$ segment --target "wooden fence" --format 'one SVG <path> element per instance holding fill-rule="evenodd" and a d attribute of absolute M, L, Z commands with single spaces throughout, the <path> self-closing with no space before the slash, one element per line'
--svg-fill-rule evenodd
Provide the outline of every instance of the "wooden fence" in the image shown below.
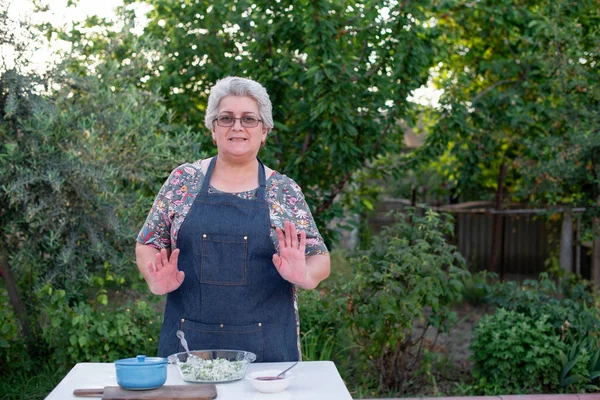
<path fill-rule="evenodd" d="M 551 256 L 559 257 L 561 233 L 561 221 L 548 222 L 542 217 L 525 213 L 512 213 L 507 209 L 501 216 L 502 228 L 501 249 L 496 273 L 501 271 L 504 278 L 521 280 L 527 278 L 534 278 L 548 269 L 547 262 Z M 484 208 L 491 206 L 486 202 L 479 202 L 444 208 L 455 215 L 455 234 L 452 240 L 467 261 L 469 268 L 473 271 L 490 270 L 492 256 L 493 226 L 494 220 L 493 210 Z M 411 204 L 409 200 L 387 198 L 380 202 L 375 216 L 369 220 L 369 226 L 376 235 L 383 225 L 388 225 L 394 221 L 388 216 L 389 211 L 401 209 Z M 574 241 L 572 251 L 573 272 L 579 271 L 584 278 L 590 279 L 591 261 L 588 248 Z"/>

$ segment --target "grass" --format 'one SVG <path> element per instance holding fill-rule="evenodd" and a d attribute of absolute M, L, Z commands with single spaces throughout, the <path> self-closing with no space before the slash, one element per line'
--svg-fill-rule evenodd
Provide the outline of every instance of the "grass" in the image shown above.
<path fill-rule="evenodd" d="M 8 372 L 4 371 L 0 376 L 0 400 L 42 400 L 53 390 L 64 377 L 64 372 L 58 370 L 56 366 L 47 364 L 30 371 L 20 370 L 16 370 Z"/>

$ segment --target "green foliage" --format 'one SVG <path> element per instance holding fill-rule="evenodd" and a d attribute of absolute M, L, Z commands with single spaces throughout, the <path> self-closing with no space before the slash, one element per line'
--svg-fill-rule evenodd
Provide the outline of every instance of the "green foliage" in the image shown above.
<path fill-rule="evenodd" d="M 462 293 L 463 300 L 473 306 L 481 306 L 487 304 L 492 296 L 493 284 L 497 277 L 496 273 L 491 273 L 487 271 L 481 271 L 470 275 L 470 279 L 466 280 Z"/>
<path fill-rule="evenodd" d="M 573 343 L 566 353 L 562 352 L 559 353 L 562 366 L 559 381 L 561 387 L 568 388 L 573 392 L 596 391 L 600 391 L 599 385 L 600 381 L 600 347 L 597 340 L 590 340 L 591 338 L 586 339 Z"/>
<path fill-rule="evenodd" d="M 478 1 L 476 6 L 458 1 L 448 1 L 438 15 L 441 47 L 438 56 L 439 63 L 433 72 L 436 85 L 443 90 L 440 109 L 424 145 L 415 157 L 426 161 L 425 171 L 435 171 L 442 179 L 446 193 L 467 200 L 490 200 L 496 190 L 500 165 L 508 167 L 504 195 L 512 200 L 542 205 L 562 204 L 587 207 L 586 221 L 599 213 L 598 201 L 600 194 L 600 141 L 598 108 L 600 93 L 597 44 L 600 39 L 600 10 L 596 1 L 560 2 L 545 0 L 518 2 L 512 0 Z"/>
<path fill-rule="evenodd" d="M 298 303 L 300 319 L 300 334 L 303 360 L 335 360 L 339 363 L 344 357 L 344 347 L 348 345 L 348 333 L 337 317 L 337 313 L 332 310 L 339 295 L 339 285 L 352 277 L 352 268 L 344 251 L 337 250 L 330 253 L 331 261 L 331 274 L 328 279 L 320 284 L 317 290 L 298 290 Z"/>
<path fill-rule="evenodd" d="M 170 118 L 160 95 L 149 86 L 142 88 L 128 78 L 147 67 L 150 48 L 158 45 L 146 39 L 126 42 L 132 52 L 127 63 L 110 56 L 102 62 L 79 69 L 74 57 L 65 57 L 62 64 L 42 77 L 20 73 L 18 64 L 14 69 L 2 71 L 0 78 L 0 191 L 1 247 L 8 250 L 3 255 L 12 271 L 37 343 L 22 347 L 18 339 L 8 336 L 16 326 L 2 322 L 3 330 L 8 329 L 1 356 L 16 361 L 11 348 L 27 349 L 33 353 L 41 347 L 44 357 L 67 365 L 85 359 L 114 359 L 144 351 L 155 352 L 155 346 L 148 346 L 146 328 L 135 328 L 127 319 L 132 315 L 144 324 L 155 316 L 152 310 L 142 302 L 123 307 L 119 298 L 109 301 L 109 294 L 133 288 L 147 290 L 133 262 L 133 241 L 161 184 L 175 166 L 200 153 L 195 132 L 181 125 L 169 124 Z M 106 55 L 123 54 L 122 36 L 117 33 L 96 45 L 96 49 Z M 36 296 L 49 287 L 64 296 L 63 302 L 45 302 L 45 296 Z M 78 325 L 68 336 L 60 334 L 57 323 L 62 321 Z M 105 335 L 106 345 L 97 344 L 101 335 Z M 128 293 L 133 302 L 141 295 Z M 8 23 L 3 15 L 1 30 Z M 95 329 L 91 335 L 85 331 L 88 327 Z M 73 316 L 80 311 L 84 317 Z"/>
<path fill-rule="evenodd" d="M 540 275 L 540 281 L 530 280 L 524 281 L 521 286 L 516 282 L 504 282 L 495 284 L 487 300 L 491 305 L 520 313 L 532 318 L 538 319 L 545 315 L 549 322 L 558 333 L 567 320 L 569 334 L 567 341 L 574 342 L 584 339 L 590 334 L 594 334 L 600 330 L 600 311 L 595 305 L 594 299 L 587 290 L 587 286 L 581 282 L 575 284 L 571 287 L 565 288 L 564 295 L 548 277 L 545 273 Z"/>
<path fill-rule="evenodd" d="M 311 361 L 322 360 L 331 360 L 334 347 L 338 338 L 340 324 L 335 318 L 335 313 L 331 312 L 331 293 L 328 293 L 326 289 L 319 290 L 299 291 L 298 297 L 299 307 L 299 312 L 301 320 L 301 342 L 303 359 Z"/>
<path fill-rule="evenodd" d="M 495 307 L 499 310 L 496 315 L 481 322 L 485 328 L 476 327 L 473 348 L 475 367 L 474 376 L 476 380 L 473 390 L 479 394 L 535 393 L 562 390 L 571 392 L 596 391 L 597 365 L 594 356 L 600 349 L 597 332 L 600 327 L 600 313 L 585 283 L 577 280 L 571 282 L 566 280 L 558 287 L 549 279 L 547 274 L 541 274 L 539 281 L 528 280 L 520 284 L 516 282 L 500 282 L 486 287 L 485 303 Z M 513 379 L 511 374 L 523 368 L 530 368 L 526 378 Z M 498 360 L 488 360 L 490 354 L 495 354 Z M 542 346 L 546 342 L 551 344 L 550 349 Z M 503 358 L 501 354 L 512 355 Z M 532 340 L 537 335 L 540 340 Z M 496 364 L 497 370 L 491 371 Z M 547 360 L 538 362 L 538 358 Z M 504 349 L 502 354 L 499 349 Z"/>
<path fill-rule="evenodd" d="M 25 338 L 20 337 L 18 321 L 15 316 L 4 287 L 0 287 L 0 374 L 6 374 L 15 368 L 25 371 L 31 371 L 33 367 L 29 357 L 23 357 L 27 350 Z"/>
<path fill-rule="evenodd" d="M 244 75 L 264 83 L 273 99 L 276 125 L 261 156 L 270 165 L 301 183 L 324 235 L 331 237 L 324 224 L 348 209 L 368 215 L 380 191 L 373 182 L 385 176 L 391 164 L 396 175 L 413 166 L 394 155 L 402 148 L 402 128 L 395 122 L 419 117 L 406 95 L 426 81 L 431 64 L 439 87 L 445 90 L 440 111 L 427 112 L 428 140 L 412 160 L 424 161 L 424 169 L 411 172 L 412 183 L 433 185 L 432 192 L 468 198 L 489 198 L 495 189 L 499 164 L 509 165 L 508 192 L 515 199 L 544 204 L 570 204 L 588 206 L 587 218 L 597 213 L 600 171 L 598 125 L 598 9 L 592 0 L 571 3 L 546 1 L 479 1 L 475 6 L 456 1 L 332 1 L 183 2 L 147 1 L 153 7 L 144 36 L 132 34 L 131 12 L 123 9 L 124 29 L 108 31 L 106 21 L 93 18 L 65 33 L 49 27 L 48 36 L 72 41 L 74 54 L 44 80 L 3 69 L 0 80 L 0 244 L 13 271 L 39 341 L 40 357 L 65 367 L 79 361 L 109 361 L 141 352 L 155 352 L 159 318 L 150 305 L 109 295 L 144 285 L 132 261 L 131 243 L 160 185 L 175 165 L 215 153 L 202 125 L 208 87 L 226 74 Z M 495 359 L 508 373 L 496 380 L 480 374 L 473 388 L 480 393 L 502 393 L 505 381 L 518 377 L 511 390 L 529 391 L 560 387 L 572 391 L 595 390 L 598 368 L 598 310 L 584 286 L 575 284 L 560 293 L 547 278 L 521 286 L 508 284 L 489 286 L 485 278 L 468 281 L 459 253 L 445 241 L 451 225 L 436 213 L 404 215 L 352 261 L 353 272 L 324 286 L 324 291 L 300 292 L 301 336 L 305 359 L 334 359 L 353 386 L 381 394 L 402 392 L 420 379 L 435 387 L 436 358 L 423 337 L 430 327 L 446 332 L 453 321 L 448 307 L 463 294 L 474 302 L 488 301 L 507 310 L 483 322 L 477 343 L 489 357 L 522 355 L 516 360 Z M 26 349 L 4 295 L 0 293 L 0 358 L 3 364 L 24 371 L 44 370 L 39 360 L 22 357 Z M 20 47 L 11 30 L 1 26 L 3 44 Z M 344 187 L 350 193 L 340 202 L 333 201 Z M 557 346 L 553 352 L 544 346 L 544 337 Z M 496 334 L 500 342 L 486 341 L 483 336 Z M 10 375 L 31 387 L 23 376 Z"/>
<path fill-rule="evenodd" d="M 52 102 L 32 92 L 35 82 L 11 70 L 1 76 L 3 95 L 14 99 L 15 107 L 0 117 L 3 123 L 0 127 L 0 195 L 2 226 L 2 247 L 12 249 L 6 255 L 17 279 L 36 283 L 46 280 L 52 280 L 62 286 L 102 265 L 106 258 L 118 266 L 127 260 L 116 256 L 124 231 L 116 217 L 120 203 L 111 184 L 115 177 L 115 172 L 99 161 L 90 142 L 83 136 L 86 126 L 85 121 L 76 117 L 76 113 L 61 112 Z"/>
<path fill-rule="evenodd" d="M 411 379 L 422 356 L 425 334 L 430 327 L 434 327 L 439 331 L 448 331 L 456 315 L 450 311 L 450 306 L 459 300 L 464 280 L 469 274 L 464 268 L 464 261 L 455 248 L 447 243 L 445 234 L 451 233 L 452 221 L 447 217 L 428 210 L 423 217 L 413 212 L 397 215 L 399 222 L 385 229 L 380 237 L 375 238 L 372 249 L 361 252 L 351 260 L 355 271 L 353 279 L 341 285 L 341 297 L 336 300 L 340 320 L 345 322 L 352 334 L 352 341 L 357 347 L 352 374 L 359 381 L 367 385 L 377 382 L 382 390 L 406 390 L 406 384 Z M 417 320 L 425 327 L 417 333 L 413 327 Z"/>
<path fill-rule="evenodd" d="M 0 348 L 5 348 L 9 347 L 9 342 L 15 340 L 17 336 L 18 329 L 12 308 L 10 305 L 8 297 L 4 288 L 1 288 L 0 293 Z"/>
<path fill-rule="evenodd" d="M 550 316 L 541 314 L 537 319 L 514 311 L 508 311 L 501 308 L 492 316 L 486 316 L 481 319 L 474 330 L 474 337 L 471 347 L 473 354 L 474 367 L 473 374 L 478 383 L 477 388 L 487 395 L 534 393 L 552 393 L 557 389 L 559 374 L 562 368 L 559 353 L 565 349 L 565 343 L 561 341 L 560 336 L 550 322 Z"/>
<path fill-rule="evenodd" d="M 119 275 L 134 270 L 129 240 L 137 233 L 157 191 L 172 169 L 191 155 L 200 157 L 197 134 L 185 126 L 164 124 L 172 119 L 160 96 L 149 84 L 143 89 L 129 78 L 145 68 L 154 55 L 151 49 L 159 45 L 147 39 L 131 40 L 123 44 L 125 30 L 97 44 L 95 49 L 107 58 L 85 70 L 76 69 L 80 65 L 75 57 L 65 57 L 62 64 L 42 78 L 20 74 L 17 69 L 5 71 L 0 77 L 0 122 L 0 216 L 2 220 L 3 246 L 14 250 L 6 256 L 18 280 L 26 279 L 36 285 L 48 280 L 63 288 L 71 282 L 79 283 L 95 271 L 102 274 L 106 261 Z M 125 48 L 131 53 L 126 63 L 115 54 L 125 54 Z M 44 87 L 49 88 L 42 96 L 38 93 Z"/>
<path fill-rule="evenodd" d="M 402 147 L 403 132 L 396 120 L 407 116 L 411 106 L 407 99 L 408 93 L 424 84 L 436 48 L 432 41 L 437 29 L 426 24 L 435 5 L 431 0 L 413 1 L 401 4 L 388 0 L 351 1 L 342 3 L 327 0 L 309 1 L 219 1 L 179 2 L 175 5 L 161 0 L 142 1 L 151 6 L 144 35 L 161 44 L 160 52 L 153 46 L 150 52 L 161 61 L 152 60 L 129 76 L 129 81 L 142 87 L 159 87 L 168 109 L 173 112 L 173 122 L 202 130 L 208 90 L 217 80 L 228 75 L 244 76 L 257 80 L 267 88 L 274 106 L 275 127 L 260 155 L 266 164 L 295 179 L 302 187 L 321 231 L 330 244 L 334 234 L 328 231 L 326 223 L 335 217 L 343 216 L 342 203 L 333 201 L 345 185 L 356 179 L 354 174 L 379 155 L 396 152 Z M 97 46 L 113 34 L 102 30 L 87 32 L 86 24 L 78 24 L 63 38 L 72 40 L 84 66 L 92 64 L 97 58 L 116 62 L 129 60 L 131 55 L 148 52 L 129 50 L 130 43 L 136 42 L 135 34 L 130 32 L 121 38 L 121 52 L 107 54 Z M 212 146 L 209 134 L 197 138 L 201 147 Z M 362 200 L 356 198 L 347 207 L 363 208 Z"/>
<path fill-rule="evenodd" d="M 331 360 L 334 348 L 336 343 L 335 342 L 336 335 L 332 329 L 329 328 L 324 331 L 317 331 L 311 330 L 301 333 L 302 359 L 306 361 L 312 361 Z"/>
<path fill-rule="evenodd" d="M 23 369 L 22 364 L 14 363 L 7 365 L 8 369 L 7 373 L 2 373 L 0 381 L 0 400 L 20 400 L 24 399 L 31 400 L 44 400 L 48 395 L 64 377 L 64 371 L 49 363 L 42 357 L 34 359 L 28 360 L 32 367 L 28 369 Z M 23 357 L 23 351 L 21 351 L 21 360 Z"/>
<path fill-rule="evenodd" d="M 113 362 L 117 359 L 138 354 L 153 355 L 157 353 L 160 329 L 161 315 L 143 300 L 117 307 L 95 306 L 82 301 L 71 303 L 68 299 L 64 290 L 55 290 L 50 286 L 46 286 L 38 293 L 40 303 L 45 305 L 40 314 L 40 324 L 42 328 L 42 337 L 49 348 L 52 360 L 60 367 L 69 368 L 77 362 Z"/>
<path fill-rule="evenodd" d="M 312 361 L 319 360 L 330 360 L 335 362 L 343 377 L 347 375 L 346 371 L 348 367 L 347 351 L 351 343 L 348 329 L 338 317 L 338 313 L 333 310 L 337 299 L 344 297 L 338 287 L 343 283 L 352 278 L 353 272 L 345 251 L 335 250 L 330 254 L 331 260 L 331 274 L 329 278 L 320 284 L 318 290 L 298 290 L 298 303 L 300 319 L 300 335 L 303 359 Z"/>

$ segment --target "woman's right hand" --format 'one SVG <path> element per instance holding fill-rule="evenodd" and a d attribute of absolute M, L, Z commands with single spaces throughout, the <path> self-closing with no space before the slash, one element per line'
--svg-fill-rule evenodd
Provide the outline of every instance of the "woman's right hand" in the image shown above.
<path fill-rule="evenodd" d="M 179 288 L 184 280 L 185 274 L 183 271 L 179 271 L 177 265 L 178 263 L 179 249 L 174 250 L 170 256 L 170 257 L 165 249 L 161 249 L 156 255 L 153 263 L 152 261 L 148 262 L 147 267 L 149 274 L 149 286 L 152 293 L 160 295 L 169 293 Z"/>

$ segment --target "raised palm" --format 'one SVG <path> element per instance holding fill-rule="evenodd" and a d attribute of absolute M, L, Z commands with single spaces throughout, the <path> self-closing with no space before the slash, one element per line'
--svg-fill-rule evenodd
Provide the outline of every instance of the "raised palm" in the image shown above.
<path fill-rule="evenodd" d="M 306 233 L 301 230 L 299 239 L 294 225 L 288 221 L 284 222 L 284 233 L 280 228 L 276 228 L 279 244 L 279 252 L 273 255 L 273 262 L 279 273 L 284 279 L 294 284 L 300 285 L 305 282 L 307 273 L 305 253 L 306 243 Z"/>
<path fill-rule="evenodd" d="M 165 249 L 162 249 L 155 257 L 154 262 L 149 262 L 147 267 L 149 272 L 150 278 L 149 286 L 153 294 L 165 294 L 173 291 L 179 288 L 184 280 L 185 274 L 183 271 L 179 271 L 177 265 L 178 263 L 179 249 L 174 250 L 170 257 Z"/>

